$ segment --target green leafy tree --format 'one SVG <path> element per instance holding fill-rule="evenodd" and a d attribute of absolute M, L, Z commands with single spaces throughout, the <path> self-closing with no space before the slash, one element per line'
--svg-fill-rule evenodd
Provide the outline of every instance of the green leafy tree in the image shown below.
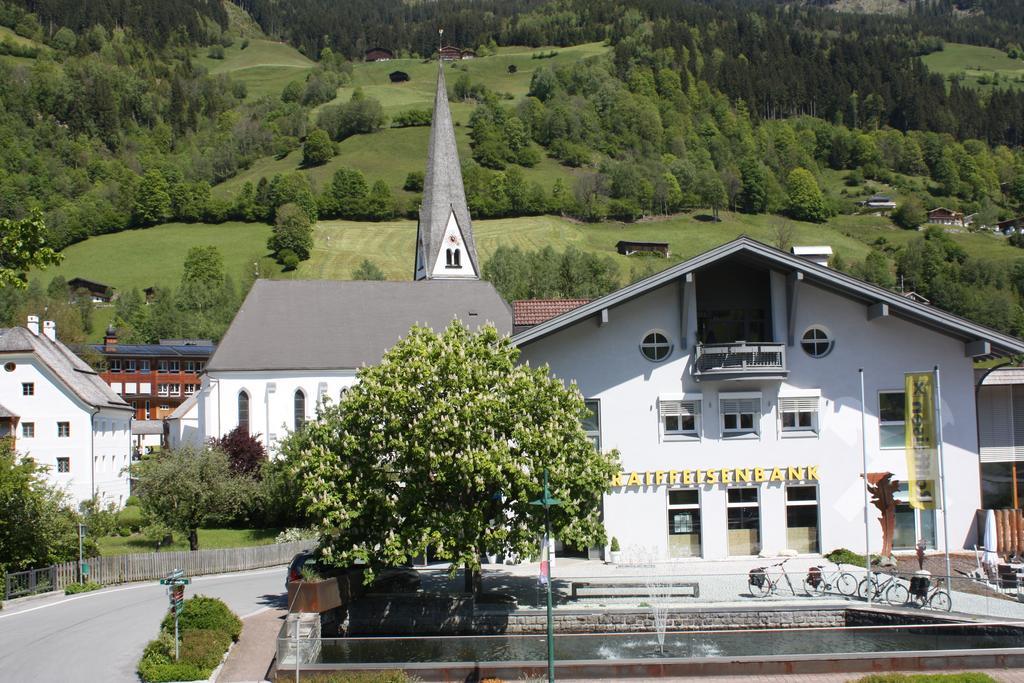
<path fill-rule="evenodd" d="M 300 261 L 308 259 L 313 246 L 313 238 L 312 225 L 305 213 L 296 204 L 286 204 L 278 208 L 272 234 L 268 241 L 268 249 L 272 252 L 280 255 L 284 250 L 289 250 L 297 256 Z"/>
<path fill-rule="evenodd" d="M 355 280 L 380 281 L 386 280 L 386 277 L 382 269 L 375 263 L 368 259 L 364 259 L 360 264 L 353 272 L 352 279 Z"/>
<path fill-rule="evenodd" d="M 301 503 L 325 534 L 320 547 L 326 561 L 340 566 L 363 560 L 372 571 L 404 562 L 429 546 L 450 563 L 453 574 L 460 565 L 477 571 L 483 554 L 528 556 L 536 551 L 537 537 L 544 527 L 543 511 L 529 502 L 541 496 L 543 471 L 549 472 L 552 493 L 562 504 L 550 511 L 553 531 L 565 543 L 581 547 L 604 544 L 605 534 L 599 515 L 601 497 L 619 466 L 617 454 L 598 454 L 582 429 L 584 402 L 578 390 L 550 376 L 547 370 L 518 363 L 519 351 L 490 325 L 473 334 L 456 320 L 441 335 L 417 326 L 385 354 L 380 364 L 359 370 L 358 381 L 338 404 L 323 408 L 316 422 L 287 438 L 281 449 L 296 462 L 302 489 Z"/>
<path fill-rule="evenodd" d="M 813 222 L 825 222 L 829 216 L 829 212 L 820 189 L 813 175 L 806 169 L 798 167 L 790 172 L 787 182 L 787 211 L 794 219 Z"/>
<path fill-rule="evenodd" d="M 403 186 L 404 190 L 412 192 L 422 192 L 424 187 L 424 182 L 425 176 L 423 171 L 411 171 L 407 176 Z"/>
<path fill-rule="evenodd" d="M 317 128 L 309 134 L 303 145 L 303 164 L 307 166 L 317 166 L 326 163 L 334 156 L 335 150 L 334 145 L 330 138 L 329 134 L 324 130 Z"/>
<path fill-rule="evenodd" d="M 135 220 L 138 225 L 150 225 L 165 221 L 171 216 L 172 206 L 168 183 L 164 176 L 158 170 L 152 169 L 144 174 L 136 188 L 134 210 Z"/>
<path fill-rule="evenodd" d="M 196 449 L 186 448 L 162 453 L 144 459 L 131 465 L 131 475 L 135 481 L 134 495 L 138 495 L 144 514 L 173 530 L 188 535 L 191 550 L 199 550 L 198 529 L 211 522 L 229 519 L 243 512 L 256 490 L 254 481 L 247 476 L 234 473 L 227 454 L 211 448 Z"/>
<path fill-rule="evenodd" d="M 80 518 L 69 505 L 63 492 L 48 485 L 45 475 L 47 469 L 28 457 L 23 457 L 15 452 L 11 438 L 0 438 L 0 572 L 17 571 L 71 560 L 78 557 L 78 543 L 77 524 Z M 86 549 L 95 553 L 95 545 Z"/>
<path fill-rule="evenodd" d="M 319 202 L 326 216 L 337 216 L 345 218 L 359 218 L 365 214 L 369 191 L 369 187 L 362 173 L 355 169 L 343 167 L 335 171 L 329 186 Z"/>
<path fill-rule="evenodd" d="M 8 286 L 25 288 L 27 281 L 27 271 L 32 268 L 44 268 L 49 265 L 60 263 L 63 257 L 47 245 L 47 232 L 40 211 L 33 211 L 28 218 L 19 220 L 0 218 L 0 288 Z"/>
<path fill-rule="evenodd" d="M 927 213 L 920 200 L 915 197 L 908 197 L 905 201 L 900 204 L 891 216 L 894 223 L 900 227 L 907 229 L 915 229 L 927 221 Z"/>
<path fill-rule="evenodd" d="M 382 180 L 377 180 L 373 185 L 367 197 L 365 214 L 370 220 L 383 220 L 389 218 L 393 215 L 392 205 L 393 201 L 390 189 L 386 182 Z"/>
<path fill-rule="evenodd" d="M 214 246 L 197 246 L 189 249 L 183 267 L 183 271 L 178 292 L 178 305 L 181 310 L 203 313 L 208 312 L 223 303 L 224 291 L 227 279 L 225 271 L 223 258 L 218 248 Z"/>

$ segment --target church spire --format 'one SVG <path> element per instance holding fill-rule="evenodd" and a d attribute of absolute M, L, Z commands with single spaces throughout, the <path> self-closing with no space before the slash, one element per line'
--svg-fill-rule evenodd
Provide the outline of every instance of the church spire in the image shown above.
<path fill-rule="evenodd" d="M 444 74 L 444 62 L 440 60 L 431 128 L 423 195 L 418 224 L 415 279 L 479 279 L 480 272 L 470 216 L 463 185 L 454 128 L 451 117 Z"/>

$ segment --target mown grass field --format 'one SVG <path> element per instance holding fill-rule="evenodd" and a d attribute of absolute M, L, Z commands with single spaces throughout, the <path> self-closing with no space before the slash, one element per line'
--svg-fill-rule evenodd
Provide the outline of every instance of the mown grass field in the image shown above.
<path fill-rule="evenodd" d="M 198 529 L 199 548 L 204 550 L 266 545 L 273 544 L 280 529 Z M 100 537 L 96 539 L 102 556 L 108 556 L 139 553 L 148 553 L 156 551 L 155 543 L 140 534 L 135 534 L 127 537 L 115 536 Z M 174 536 L 174 543 L 160 548 L 160 552 L 189 550 L 188 537 L 177 532 Z"/>
<path fill-rule="evenodd" d="M 1024 88 L 1024 60 L 1009 58 L 1005 52 L 993 48 L 954 43 L 946 43 L 943 50 L 922 57 L 925 64 L 930 70 L 944 75 L 963 74 L 965 84 L 980 88 L 991 88 L 997 85 L 1001 87 Z M 985 85 L 980 82 L 983 77 L 989 80 Z M 997 74 L 999 81 L 994 81 Z"/>
<path fill-rule="evenodd" d="M 228 74 L 233 78 L 246 83 L 248 89 L 247 100 L 256 99 L 264 95 L 279 96 L 286 84 L 293 80 L 303 81 L 313 67 L 313 62 L 287 44 L 259 38 L 252 38 L 245 49 L 241 48 L 242 40 L 236 40 L 234 45 L 225 49 L 225 59 L 213 59 L 208 56 L 206 47 L 198 50 L 194 53 L 194 61 L 203 66 L 212 74 Z"/>

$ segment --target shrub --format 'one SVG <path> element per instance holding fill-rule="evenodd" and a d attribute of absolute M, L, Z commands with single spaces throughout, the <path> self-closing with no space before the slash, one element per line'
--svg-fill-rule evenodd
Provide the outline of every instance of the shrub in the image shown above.
<path fill-rule="evenodd" d="M 225 58 L 225 54 L 224 47 L 219 44 L 215 44 L 210 46 L 207 54 L 209 58 L 221 60 Z"/>
<path fill-rule="evenodd" d="M 620 544 L 618 538 L 613 536 L 610 543 L 610 552 L 620 552 Z"/>
<path fill-rule="evenodd" d="M 144 518 L 141 508 L 137 505 L 130 505 L 121 510 L 118 514 L 118 526 L 131 532 L 139 532 L 144 525 Z"/>
<path fill-rule="evenodd" d="M 138 666 L 138 673 L 145 683 L 168 683 L 182 681 L 199 681 L 208 679 L 213 670 L 206 670 L 194 664 L 182 661 L 155 662 L 150 660 L 143 659 Z"/>
<path fill-rule="evenodd" d="M 69 595 L 93 591 L 102 588 L 101 584 L 94 582 L 89 581 L 82 583 L 73 583 L 66 586 L 64 590 L 66 595 Z"/>
<path fill-rule="evenodd" d="M 317 532 L 311 529 L 292 527 L 279 533 L 275 539 L 275 543 L 279 544 L 295 542 L 305 540 L 312 540 L 318 537 Z"/>
<path fill-rule="evenodd" d="M 865 565 L 865 556 L 845 548 L 839 548 L 832 551 L 824 556 L 828 560 L 837 564 L 850 564 L 862 567 Z M 872 555 L 872 562 L 878 559 L 878 555 Z"/>
<path fill-rule="evenodd" d="M 140 506 L 141 502 L 138 496 L 130 495 L 125 502 L 125 506 L 129 507 L 136 506 L 134 507 Z"/>
<path fill-rule="evenodd" d="M 857 679 L 856 683 L 991 683 L 996 683 L 996 679 L 982 673 L 974 672 L 966 672 L 962 673 L 940 674 L 902 674 L 898 673 L 874 674 Z"/>
<path fill-rule="evenodd" d="M 184 632 L 181 637 L 180 656 L 181 661 L 190 663 L 205 669 L 215 669 L 220 663 L 224 654 L 231 645 L 232 639 L 228 634 L 218 630 L 204 629 L 197 629 Z"/>
<path fill-rule="evenodd" d="M 218 599 L 204 596 L 196 596 L 184 602 L 183 609 L 179 617 L 179 628 L 183 631 L 201 629 L 220 630 L 229 636 L 232 640 L 237 641 L 242 628 L 242 622 L 227 606 L 224 602 Z M 174 626 L 174 615 L 168 614 L 162 622 L 161 627 L 165 632 L 173 632 Z"/>

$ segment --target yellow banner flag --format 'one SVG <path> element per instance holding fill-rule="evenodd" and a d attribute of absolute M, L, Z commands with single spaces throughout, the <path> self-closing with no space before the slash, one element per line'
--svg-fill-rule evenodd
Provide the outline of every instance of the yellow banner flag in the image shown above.
<path fill-rule="evenodd" d="M 934 377 L 931 373 L 906 373 L 905 378 L 905 432 L 908 473 L 909 501 L 911 506 L 917 509 L 937 509 L 939 499 L 939 473 L 935 402 Z"/>

